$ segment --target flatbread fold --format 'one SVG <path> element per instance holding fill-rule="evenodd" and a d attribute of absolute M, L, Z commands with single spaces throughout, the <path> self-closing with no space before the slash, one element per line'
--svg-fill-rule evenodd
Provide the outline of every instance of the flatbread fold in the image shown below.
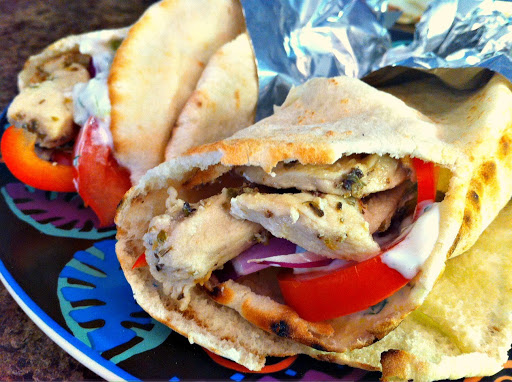
<path fill-rule="evenodd" d="M 254 123 L 258 92 L 256 66 L 251 44 L 247 33 L 242 33 L 237 38 L 221 47 L 209 60 L 199 80 L 196 88 L 185 104 L 172 131 L 170 140 L 166 148 L 166 160 L 181 155 L 190 148 L 229 137 L 234 133 Z"/>
<path fill-rule="evenodd" d="M 312 80 L 292 90 L 283 105 L 272 116 L 221 141 L 196 148 L 151 170 L 128 192 L 119 208 L 117 217 L 118 235 L 117 254 L 139 304 L 154 317 L 196 342 L 251 369 L 257 370 L 263 366 L 265 356 L 304 353 L 320 359 L 376 370 L 381 370 L 380 353 L 394 348 L 386 345 L 387 339 L 399 334 L 419 312 L 443 271 L 447 258 L 456 258 L 472 246 L 510 198 L 512 193 L 512 154 L 510 148 L 512 136 L 511 86 L 503 76 L 495 75 L 485 85 L 473 92 L 450 89 L 433 77 L 385 88 L 378 90 L 358 80 L 342 77 Z M 305 164 L 327 165 L 336 162 L 340 157 L 360 153 L 387 155 L 395 158 L 414 157 L 436 163 L 448 176 L 444 199 L 440 204 L 440 234 L 432 252 L 420 271 L 408 285 L 391 297 L 381 311 L 371 314 L 360 312 L 319 323 L 311 323 L 300 318 L 293 310 L 232 281 L 222 284 L 223 293 L 211 296 L 200 285 L 190 289 L 190 301 L 185 310 L 180 310 L 179 302 L 164 294 L 165 283 L 154 283 L 154 268 L 132 269 L 133 264 L 144 249 L 142 239 L 152 217 L 165 213 L 168 187 L 173 187 L 184 200 L 188 197 L 183 184 L 199 174 L 210 180 L 235 166 L 258 166 L 270 174 L 278 163 L 296 161 Z M 417 359 L 420 364 L 432 362 L 409 354 L 407 349 L 384 353 L 385 376 L 401 375 L 422 376 L 422 371 L 407 369 Z M 389 366 L 399 356 L 406 361 L 406 367 L 397 371 Z M 286 326 L 287 330 L 275 333 L 276 322 Z M 426 378 L 437 377 L 443 373 L 430 372 Z M 488 352 L 484 356 L 496 360 L 495 354 Z M 494 370 L 499 361 L 485 371 Z M 220 323 L 230 322 L 229 328 Z M 500 325 L 509 325 L 505 319 Z"/>
<path fill-rule="evenodd" d="M 185 103 L 194 90 L 201 74 L 210 57 L 223 45 L 233 39 L 245 30 L 245 24 L 240 3 L 235 0 L 163 0 L 151 6 L 131 28 L 126 39 L 120 47 L 113 62 L 109 80 L 109 93 L 112 106 L 111 117 L 111 129 L 114 142 L 114 151 L 117 161 L 131 172 L 132 183 L 137 181 L 146 171 L 164 161 L 165 149 L 170 137 L 172 128 Z"/>

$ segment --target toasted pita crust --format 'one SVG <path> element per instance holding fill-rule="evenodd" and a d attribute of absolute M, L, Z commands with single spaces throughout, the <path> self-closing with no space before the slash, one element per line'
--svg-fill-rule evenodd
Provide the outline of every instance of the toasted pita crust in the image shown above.
<path fill-rule="evenodd" d="M 207 62 L 219 47 L 239 35 L 245 28 L 241 7 L 237 0 L 163 0 L 147 9 L 139 20 L 130 30 L 128 36 L 119 49 L 114 60 L 109 79 L 109 93 L 112 105 L 111 118 L 111 127 L 116 158 L 119 163 L 131 171 L 132 181 L 136 182 L 147 170 L 162 162 L 171 131 L 179 112 L 192 93 Z"/>
<path fill-rule="evenodd" d="M 166 149 L 166 160 L 178 156 L 193 147 L 223 139 L 248 126 L 254 122 L 256 104 L 258 95 L 256 67 L 251 45 L 248 35 L 244 32 L 234 40 L 224 45 L 210 59 L 197 85 L 196 89 L 183 108 L 172 131 L 172 137 Z"/>
<path fill-rule="evenodd" d="M 219 163 L 227 167 L 238 165 L 257 165 L 268 171 L 280 161 L 297 160 L 303 163 L 330 164 L 343 155 L 358 153 L 388 154 L 395 157 L 412 156 L 434 162 L 450 171 L 452 175 L 446 197 L 440 205 L 441 220 L 440 235 L 432 253 L 419 274 L 377 314 L 363 325 L 347 322 L 363 318 L 364 312 L 327 322 L 335 329 L 332 336 L 321 336 L 316 329 L 291 337 L 296 341 L 325 350 L 340 350 L 366 346 L 393 330 L 408 314 L 422 304 L 443 269 L 446 258 L 460 254 L 463 248 L 471 245 L 511 196 L 511 153 L 509 147 L 512 116 L 508 106 L 512 100 L 510 85 L 503 77 L 496 75 L 487 85 L 476 92 L 456 92 L 431 79 L 405 85 L 407 94 L 435 93 L 444 111 L 439 116 L 420 113 L 397 98 L 350 78 L 316 79 L 292 90 L 282 107 L 273 115 L 223 141 L 193 149 L 189 155 L 172 160 L 148 172 L 139 185 L 130 190 L 120 208 L 117 216 L 119 247 L 119 255 L 128 264 L 133 264 L 140 251 L 126 252 L 124 241 L 135 243 L 142 248 L 141 239 L 152 216 L 163 213 L 166 187 L 172 186 L 180 190 L 181 184 L 200 169 L 204 170 Z M 243 316 L 261 328 L 271 331 L 276 319 L 276 309 L 272 306 L 257 305 L 262 308 L 255 314 L 248 314 L 240 307 L 258 296 L 252 292 L 242 294 L 235 289 L 233 299 L 222 299 L 228 302 L 238 300 L 233 306 Z M 278 315 L 287 326 L 287 333 L 301 333 L 302 321 Z M 353 329 L 358 333 L 350 341 L 339 346 L 337 332 Z M 330 360 L 335 358 L 329 353 L 319 353 L 314 356 Z M 142 306 L 151 313 L 155 310 L 139 300 Z M 404 95 L 405 102 L 413 102 Z"/>

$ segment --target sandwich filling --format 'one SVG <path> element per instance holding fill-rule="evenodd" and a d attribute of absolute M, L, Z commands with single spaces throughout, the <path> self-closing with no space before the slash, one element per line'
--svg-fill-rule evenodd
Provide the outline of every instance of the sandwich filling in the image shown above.
<path fill-rule="evenodd" d="M 20 92 L 9 107 L 8 118 L 13 127 L 9 127 L 2 136 L 2 147 L 16 147 L 16 150 L 3 150 L 3 157 L 7 166 L 18 179 L 35 188 L 49 191 L 70 192 L 77 191 L 86 205 L 90 206 L 99 219 L 100 226 L 112 226 L 118 203 L 131 185 L 129 172 L 117 162 L 111 130 L 111 106 L 107 84 L 116 51 L 128 32 L 124 29 L 108 30 L 67 37 L 58 41 L 39 54 L 31 57 L 19 75 Z"/>
<path fill-rule="evenodd" d="M 14 99 L 9 108 L 8 116 L 10 123 L 36 134 L 36 142 L 42 156 L 54 149 L 59 148 L 76 139 L 80 126 L 84 125 L 91 116 L 97 117 L 109 130 L 110 104 L 108 94 L 107 79 L 116 50 L 122 42 L 122 38 L 115 38 L 107 41 L 103 41 L 91 34 L 82 37 L 75 48 L 47 58 L 33 68 L 29 78 L 20 88 L 20 92 Z"/>
<path fill-rule="evenodd" d="M 341 158 L 332 165 L 304 165 L 297 162 L 279 163 L 269 175 L 258 167 L 240 166 L 229 170 L 220 166 L 209 170 L 194 175 L 185 183 L 196 192 L 208 189 L 221 189 L 216 194 L 200 196 L 196 202 L 185 201 L 173 187 L 169 188 L 165 213 L 154 217 L 144 238 L 146 260 L 155 279 L 161 283 L 165 292 L 180 301 L 181 308 L 185 309 L 188 303 L 190 289 L 198 284 L 211 291 L 223 282 L 230 279 L 242 284 L 260 276 L 262 272 L 273 273 L 272 266 L 291 268 L 295 272 L 327 271 L 374 258 L 386 249 L 393 247 L 409 233 L 417 201 L 415 171 L 409 158 L 398 159 L 374 154 L 355 154 Z M 415 271 L 404 271 L 404 260 L 391 255 L 385 260 L 390 266 L 407 274 L 407 279 L 412 278 L 420 265 L 416 259 Z M 265 293 L 280 303 L 285 303 L 279 293 Z M 434 235 L 430 248 L 422 249 L 429 254 L 438 235 Z M 276 243 L 282 241 L 275 254 Z M 269 250 L 257 250 L 258 246 Z"/>

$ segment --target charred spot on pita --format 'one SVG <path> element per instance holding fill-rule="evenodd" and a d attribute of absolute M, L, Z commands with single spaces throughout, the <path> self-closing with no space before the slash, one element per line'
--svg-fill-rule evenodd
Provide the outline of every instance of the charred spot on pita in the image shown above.
<path fill-rule="evenodd" d="M 480 197 L 478 193 L 474 190 L 470 190 L 468 193 L 468 199 L 476 209 L 480 209 Z"/>
<path fill-rule="evenodd" d="M 512 144 L 512 140 L 509 136 L 505 135 L 500 139 L 499 144 L 498 155 L 500 159 L 502 159 L 509 155 Z"/>
<path fill-rule="evenodd" d="M 280 321 L 272 323 L 270 326 L 271 331 L 280 337 L 289 337 L 290 335 L 290 330 L 289 326 L 286 321 L 282 320 L 280 320 Z"/>
<path fill-rule="evenodd" d="M 468 228 L 473 224 L 472 212 L 470 210 L 466 210 L 464 213 L 463 222 L 463 226 L 464 226 Z"/>
<path fill-rule="evenodd" d="M 473 178 L 470 183 L 470 189 L 477 193 L 479 197 L 480 200 L 484 194 L 484 186 L 482 182 L 479 179 Z"/>
<path fill-rule="evenodd" d="M 223 304 L 229 304 L 234 297 L 234 291 L 224 284 L 220 284 L 218 285 L 210 286 L 206 285 L 205 290 L 210 297 L 211 298 L 218 303 Z"/>
<path fill-rule="evenodd" d="M 450 258 L 453 253 L 454 253 L 456 248 L 462 237 L 462 234 L 460 230 L 459 231 L 452 245 L 448 251 L 446 258 Z"/>
<path fill-rule="evenodd" d="M 207 290 L 208 293 L 211 297 L 215 299 L 220 297 L 222 294 L 222 288 L 218 286 L 214 286 L 211 290 Z"/>
<path fill-rule="evenodd" d="M 496 167 L 496 163 L 492 161 L 488 161 L 488 162 L 483 163 L 480 168 L 480 175 L 482 179 L 485 183 L 489 183 L 493 181 L 493 180 L 496 176 L 497 169 Z"/>

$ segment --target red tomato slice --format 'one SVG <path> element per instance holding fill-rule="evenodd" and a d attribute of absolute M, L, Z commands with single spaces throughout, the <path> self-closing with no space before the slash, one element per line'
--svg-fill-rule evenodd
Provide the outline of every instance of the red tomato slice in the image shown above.
<path fill-rule="evenodd" d="M 370 259 L 327 273 L 320 273 L 294 274 L 289 271 L 281 272 L 278 276 L 279 285 L 286 304 L 294 309 L 302 318 L 314 322 L 336 318 L 366 309 L 382 301 L 410 282 L 398 272 L 381 262 L 381 254 Z M 418 185 L 418 204 L 428 200 L 435 201 L 435 173 L 433 164 L 414 159 L 413 164 L 415 168 Z M 416 216 L 420 213 L 416 210 Z"/>
<path fill-rule="evenodd" d="M 113 224 L 117 206 L 126 192 L 131 186 L 130 176 L 129 172 L 118 164 L 113 155 L 109 143 L 109 132 L 101 126 L 96 118 L 91 117 L 82 128 L 75 144 L 74 151 L 74 181 L 78 192 L 86 204 L 90 206 L 99 218 L 101 226 L 107 226 Z"/>
<path fill-rule="evenodd" d="M 36 136 L 23 129 L 12 126 L 4 131 L 2 138 L 0 147 L 3 161 L 15 177 L 24 183 L 35 188 L 48 191 L 67 192 L 75 192 L 75 187 L 73 183 L 73 170 L 72 166 L 49 162 L 38 157 L 35 151 Z"/>
<path fill-rule="evenodd" d="M 304 319 L 314 322 L 326 320 L 346 315 L 366 309 L 380 302 L 394 293 L 407 284 L 409 280 L 405 278 L 397 271 L 382 263 L 380 255 L 364 261 L 326 274 L 319 273 L 295 274 L 288 272 L 281 272 L 278 276 L 279 285 L 284 298 L 287 305 L 293 308 Z"/>
<path fill-rule="evenodd" d="M 71 166 L 73 165 L 73 153 L 69 151 L 57 150 L 55 150 L 51 155 L 51 161 L 59 164 Z"/>
<path fill-rule="evenodd" d="M 412 160 L 415 171 L 416 178 L 418 186 L 417 189 L 418 189 L 417 206 L 426 201 L 434 202 L 436 198 L 436 190 L 438 173 L 438 169 L 433 163 L 429 162 L 425 162 L 422 160 L 417 158 L 413 158 Z M 415 211 L 415 218 L 417 218 L 419 211 Z"/>
<path fill-rule="evenodd" d="M 257 371 L 253 371 L 235 362 L 222 357 L 212 352 L 205 348 L 203 349 L 213 361 L 222 366 L 233 370 L 245 373 L 274 373 L 285 369 L 291 366 L 298 356 L 297 355 L 288 357 L 273 365 L 268 365 L 264 366 L 261 370 Z"/>

